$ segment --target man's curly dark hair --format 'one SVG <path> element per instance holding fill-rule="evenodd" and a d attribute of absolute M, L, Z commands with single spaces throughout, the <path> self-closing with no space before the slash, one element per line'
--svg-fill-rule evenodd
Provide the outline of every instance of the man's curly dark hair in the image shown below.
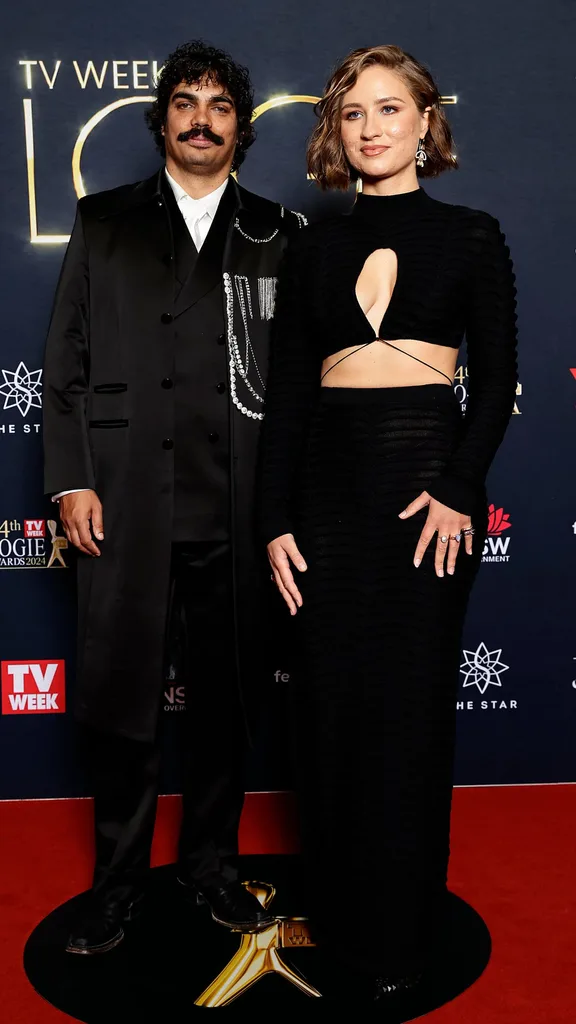
<path fill-rule="evenodd" d="M 145 115 L 146 122 L 155 139 L 158 148 L 165 157 L 165 147 L 162 129 L 165 125 L 170 98 L 175 87 L 183 81 L 190 85 L 206 79 L 219 84 L 227 89 L 234 102 L 238 121 L 238 141 L 232 167 L 233 171 L 238 169 L 244 160 L 246 151 L 254 142 L 256 134 L 251 121 L 254 107 L 254 93 L 247 68 L 233 61 L 229 53 L 208 45 L 201 40 L 193 40 L 180 46 L 168 56 L 157 82 L 155 101 Z"/>

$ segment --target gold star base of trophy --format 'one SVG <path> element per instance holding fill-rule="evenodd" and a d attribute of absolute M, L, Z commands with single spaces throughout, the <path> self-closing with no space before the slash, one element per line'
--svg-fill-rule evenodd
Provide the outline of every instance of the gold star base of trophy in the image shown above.
<path fill-rule="evenodd" d="M 295 986 L 306 995 L 312 997 L 321 997 L 321 993 L 307 982 L 283 961 L 281 954 L 282 949 L 295 949 L 312 947 L 316 944 L 311 939 L 306 918 L 278 916 L 271 925 L 259 932 L 248 933 L 242 932 L 239 949 L 220 973 L 195 1001 L 195 1005 L 207 1007 L 222 1007 L 230 1004 L 267 974 L 276 974 Z M 266 883 L 251 881 L 243 884 L 259 901 L 264 908 L 268 908 L 275 896 L 275 887 Z"/>

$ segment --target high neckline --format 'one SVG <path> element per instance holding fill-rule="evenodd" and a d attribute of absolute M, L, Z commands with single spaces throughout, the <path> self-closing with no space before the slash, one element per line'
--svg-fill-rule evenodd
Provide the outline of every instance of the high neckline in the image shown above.
<path fill-rule="evenodd" d="M 396 216 L 408 215 L 421 209 L 428 199 L 428 194 L 420 187 L 407 192 L 388 195 L 374 195 L 361 192 L 357 194 L 356 201 L 352 211 L 355 215 L 374 222 Z"/>

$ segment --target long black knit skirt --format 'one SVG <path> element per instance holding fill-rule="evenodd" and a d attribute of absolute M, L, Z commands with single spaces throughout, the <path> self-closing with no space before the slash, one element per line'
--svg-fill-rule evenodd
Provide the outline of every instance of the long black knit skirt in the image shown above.
<path fill-rule="evenodd" d="M 412 563 L 427 509 L 404 521 L 398 514 L 442 472 L 463 430 L 460 408 L 451 388 L 442 384 L 395 388 L 365 389 L 322 388 L 311 424 L 298 491 L 296 540 L 309 567 L 298 579 L 304 603 L 297 617 L 302 636 L 303 665 L 295 686 L 300 801 L 310 916 L 319 941 L 352 967 L 370 972 L 417 970 L 439 938 L 445 908 L 456 706 L 461 631 L 469 593 L 480 561 L 486 525 L 486 504 L 482 498 L 472 517 L 476 531 L 473 556 L 466 555 L 462 542 L 454 576 L 437 577 L 433 568 L 435 538 L 418 569 Z"/>

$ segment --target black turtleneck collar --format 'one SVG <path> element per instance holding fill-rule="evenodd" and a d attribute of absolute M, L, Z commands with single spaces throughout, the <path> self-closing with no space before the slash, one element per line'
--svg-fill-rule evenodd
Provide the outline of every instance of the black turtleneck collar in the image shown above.
<path fill-rule="evenodd" d="M 396 216 L 403 217 L 418 213 L 430 200 L 427 194 L 421 187 L 407 192 L 389 195 L 380 195 L 366 194 L 362 192 L 358 193 L 352 212 L 354 216 L 360 217 L 372 223 L 377 223 L 382 219 L 389 219 Z"/>

